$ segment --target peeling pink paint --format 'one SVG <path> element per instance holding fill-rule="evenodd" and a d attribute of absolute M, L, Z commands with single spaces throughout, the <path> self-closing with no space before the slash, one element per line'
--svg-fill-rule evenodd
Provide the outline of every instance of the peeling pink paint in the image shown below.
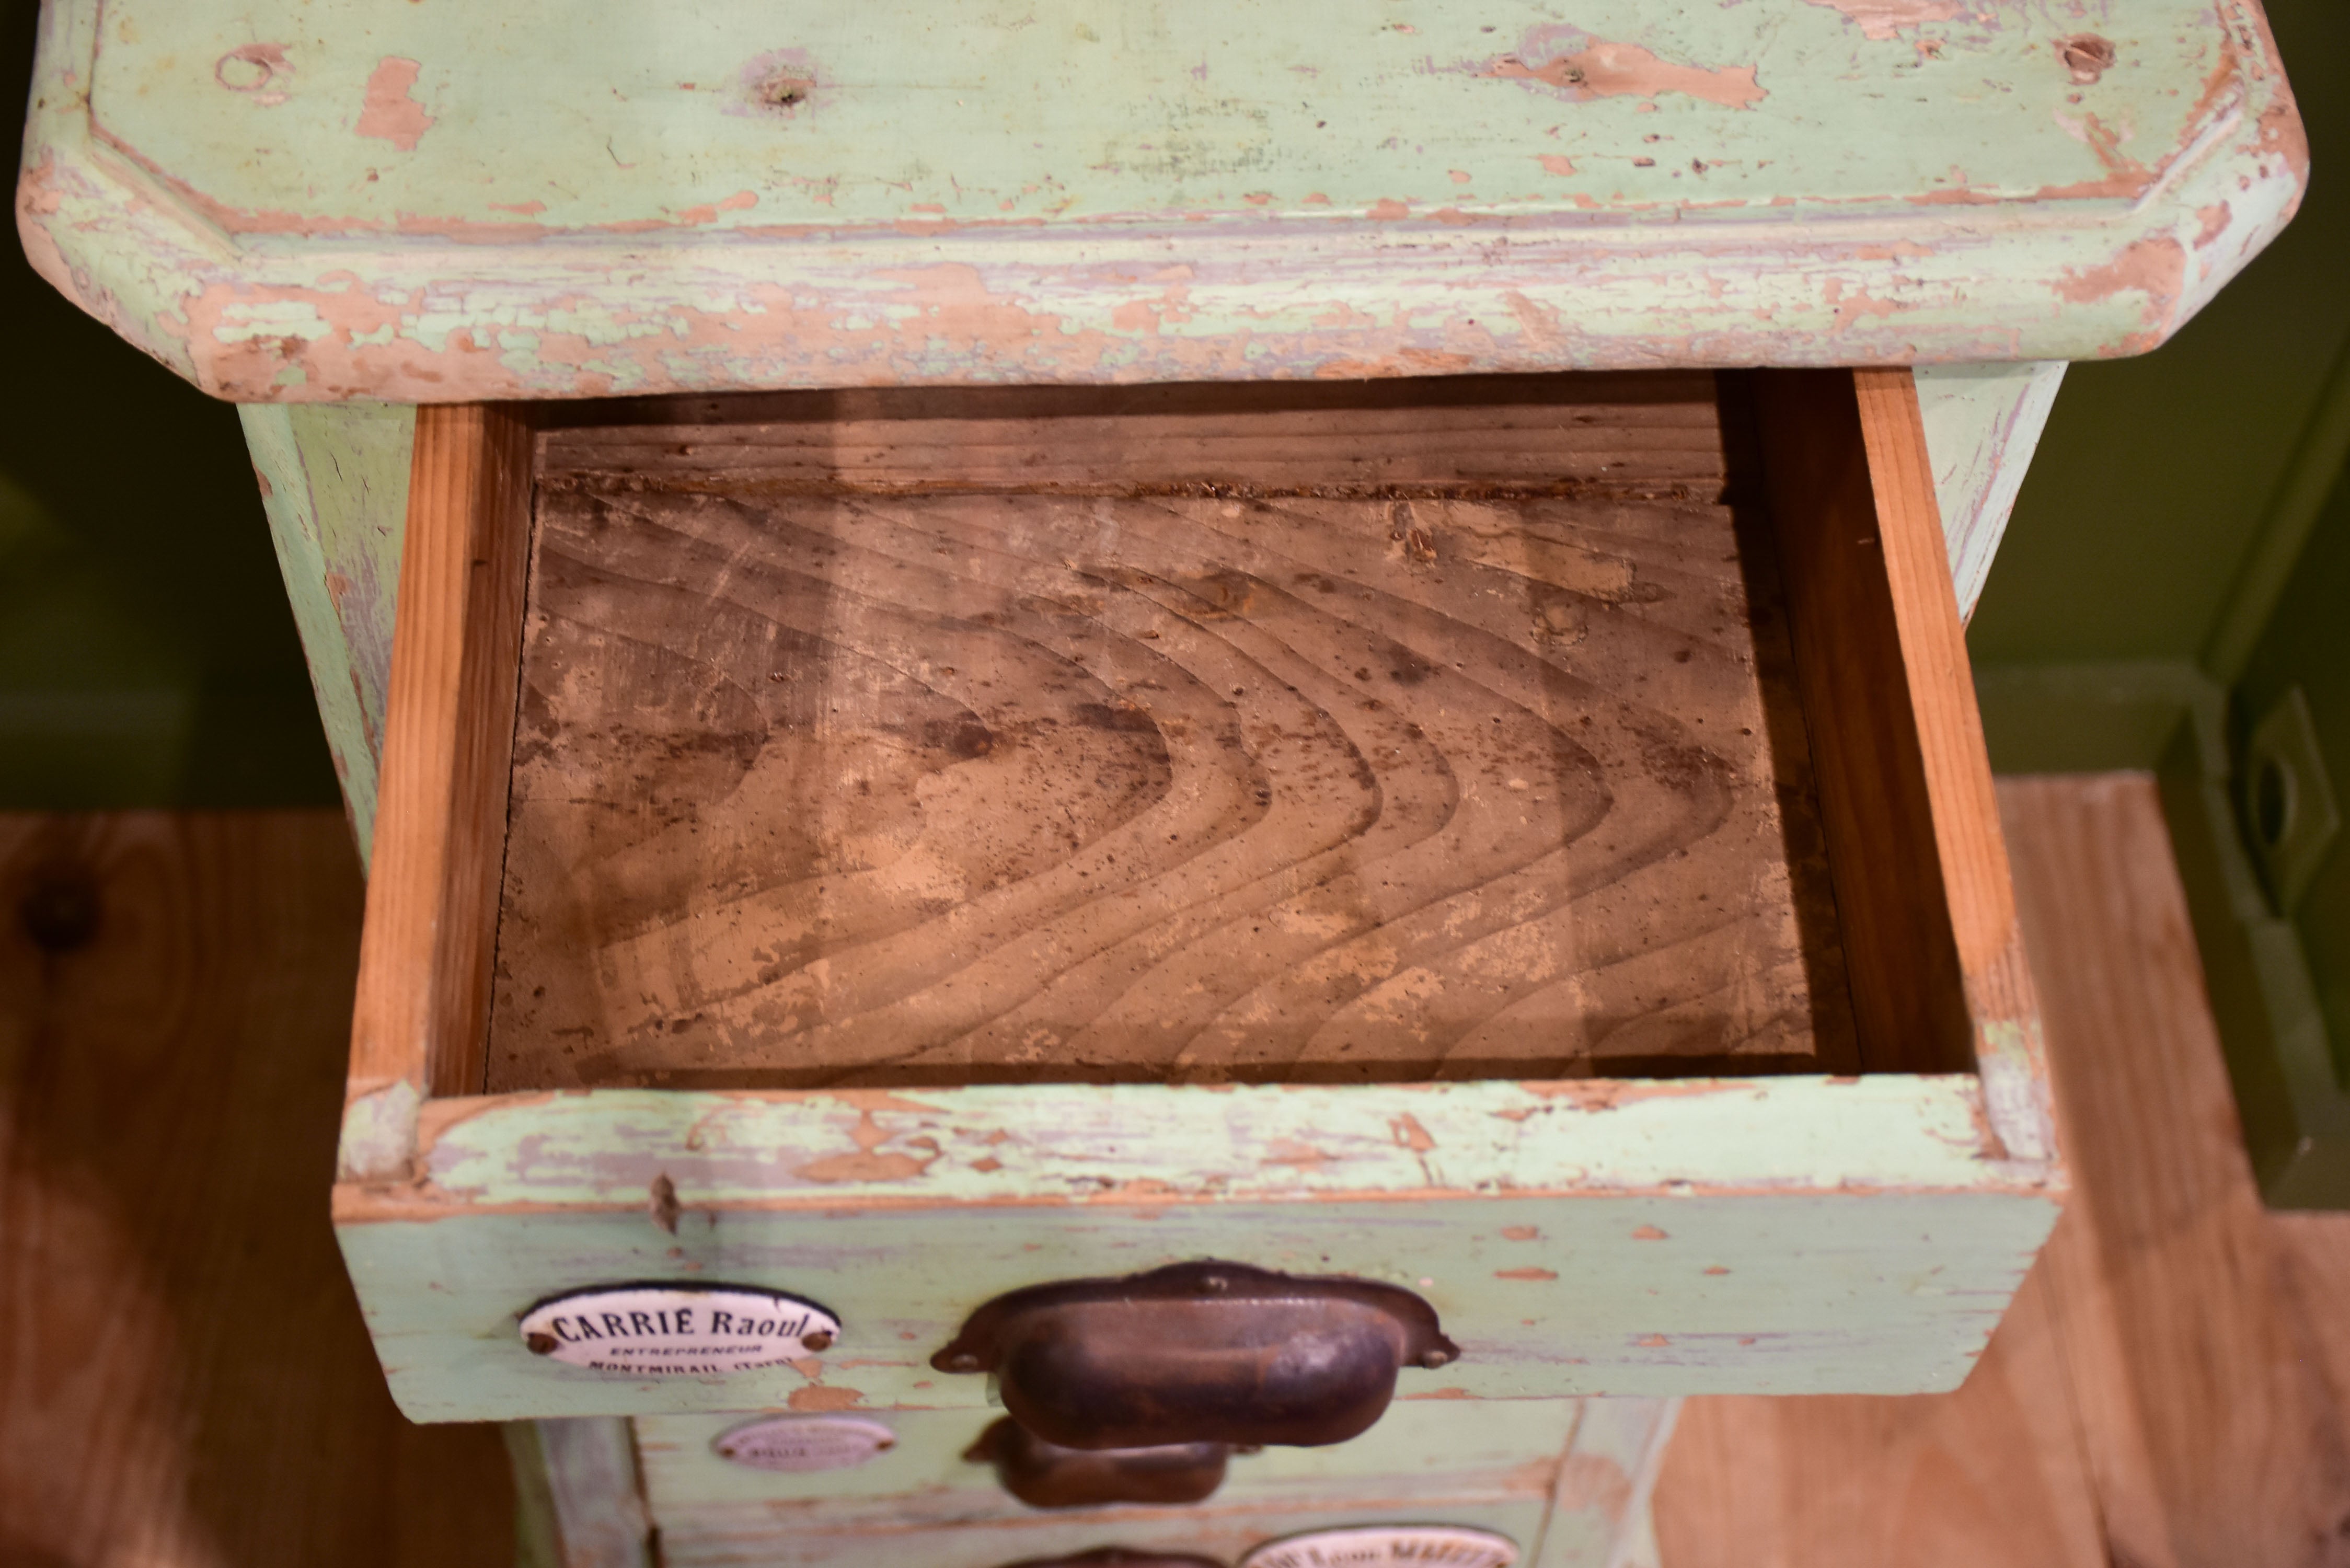
<path fill-rule="evenodd" d="M 291 74 L 294 67 L 286 61 L 285 46 L 273 43 L 253 43 L 237 47 L 222 56 L 215 63 L 214 78 L 224 88 L 249 96 L 256 102 L 270 108 L 284 104 L 290 96 L 277 84 L 280 78 Z"/>
<path fill-rule="evenodd" d="M 1754 1091 L 1752 1084 L 1722 1080 L 1679 1080 L 1565 1079 L 1520 1081 L 1519 1088 L 1545 1099 L 1565 1099 L 1579 1111 L 1606 1111 L 1649 1099 Z"/>
<path fill-rule="evenodd" d="M 1417 1153 L 1425 1153 L 1436 1147 L 1436 1141 L 1419 1120 L 1408 1112 L 1391 1119 L 1390 1126 L 1397 1145 Z"/>
<path fill-rule="evenodd" d="M 823 92 L 817 67 L 805 48 L 792 47 L 765 52 L 748 61 L 737 75 L 738 101 L 724 112 L 793 119 L 803 108 L 812 108 Z"/>
<path fill-rule="evenodd" d="M 2199 250 L 2208 246 L 2225 233 L 2230 222 L 2231 211 L 2229 202 L 2223 202 L 2198 208 L 2195 213 L 2202 227 L 2193 244 L 2195 248 Z"/>
<path fill-rule="evenodd" d="M 1897 302 L 1873 297 L 1864 286 L 1847 296 L 1843 278 L 1830 276 L 1825 282 L 1823 291 L 1824 301 L 1835 308 L 1835 331 L 1846 331 L 1864 317 L 1887 317 L 1902 308 Z"/>
<path fill-rule="evenodd" d="M 363 109 L 355 129 L 356 135 L 388 140 L 402 151 L 412 151 L 436 120 L 411 95 L 421 71 L 421 62 L 400 57 L 384 57 L 368 80 Z"/>
<path fill-rule="evenodd" d="M 1563 177 L 1574 175 L 1577 170 L 1572 159 L 1562 154 L 1543 154 L 1538 159 L 1543 168 L 1551 174 Z"/>
<path fill-rule="evenodd" d="M 1594 39 L 1578 29 L 1551 26 L 1532 30 L 1518 53 L 1489 61 L 1479 74 L 1491 78 L 1539 82 L 1557 90 L 1572 101 L 1629 96 L 1650 99 L 1664 92 L 1678 93 L 1731 109 L 1751 109 L 1769 95 L 1757 82 L 1755 65 L 1711 68 L 1666 62 L 1641 46 Z M 1551 56 L 1540 66 L 1527 65 L 1527 59 Z"/>
<path fill-rule="evenodd" d="M 787 1399 L 787 1407 L 794 1412 L 807 1413 L 837 1412 L 853 1408 L 862 1404 L 865 1397 L 861 1391 L 819 1385 L 811 1385 L 794 1391 Z"/>
<path fill-rule="evenodd" d="M 943 1154 L 936 1141 L 926 1137 L 907 1139 L 908 1146 L 924 1150 L 922 1156 L 879 1151 L 893 1135 L 879 1127 L 870 1109 L 866 1109 L 850 1133 L 858 1151 L 832 1156 L 798 1167 L 795 1173 L 805 1179 L 824 1184 L 910 1179 L 923 1175 Z"/>
<path fill-rule="evenodd" d="M 1865 38 L 1877 42 L 1895 39 L 1902 29 L 1957 19 L 1964 11 L 1963 0 L 1807 0 L 1810 4 L 1835 10 L 1859 26 Z"/>
<path fill-rule="evenodd" d="M 2184 295 L 2190 265 L 2189 250 L 2175 238 L 2166 235 L 2133 241 L 2108 265 L 2088 270 L 2071 270 L 2052 286 L 2060 296 L 2074 304 L 2092 304 L 2126 293 L 2137 293 L 2144 296 L 2142 317 L 2151 331 L 2124 337 L 2121 353 L 2141 352 L 2160 341 L 2173 307 Z"/>
<path fill-rule="evenodd" d="M 701 226 L 717 222 L 720 213 L 747 210 L 756 205 L 758 199 L 755 193 L 746 190 L 739 192 L 714 203 L 705 204 L 683 210 L 677 214 L 678 223 L 689 226 Z M 943 211 L 941 207 L 928 210 Z"/>

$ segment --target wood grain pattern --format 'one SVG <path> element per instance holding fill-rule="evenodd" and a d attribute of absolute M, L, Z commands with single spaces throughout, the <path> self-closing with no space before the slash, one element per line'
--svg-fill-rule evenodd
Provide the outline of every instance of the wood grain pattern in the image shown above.
<path fill-rule="evenodd" d="M 1948 798 L 1951 770 L 1928 767 L 1926 733 L 1960 749 L 1970 721 L 1979 758 L 1982 745 L 1919 432 L 1908 372 L 1776 371 L 1757 374 L 1751 388 L 1757 456 L 1788 593 L 1788 613 L 1817 774 L 1822 820 L 1835 880 L 1862 1060 L 1872 1071 L 1962 1072 L 1977 1064 L 1966 980 L 1952 925 L 1952 893 L 1937 835 L 1998 837 L 1995 815 L 1969 794 Z M 1916 554 L 1921 534 L 1933 539 L 1939 591 Z M 1963 828 L 1944 818 L 1976 806 Z M 1988 761 L 1979 764 L 1984 792 L 1989 790 Z"/>
<path fill-rule="evenodd" d="M 1664 1568 L 2109 1568 L 2094 1495 L 2064 1395 L 2064 1365 L 2043 1272 L 2028 1279 L 1964 1389 L 1949 1395 L 1791 1398 L 1700 1397 L 1685 1401 L 1653 1506 Z"/>
<path fill-rule="evenodd" d="M 575 431 L 552 434 L 536 525 L 492 1042 L 492 1090 L 577 1084 L 725 1086 L 1087 1079 L 1312 1081 L 1850 1065 L 1849 1024 L 1774 583 L 1723 506 L 1657 495 L 1719 492 L 1721 468 L 1709 381 L 1641 383 L 1610 401 L 1553 381 L 1547 404 L 1316 398 L 1292 409 L 953 420 L 922 410 L 906 435 L 804 424 L 741 427 L 669 458 L 634 434 L 611 456 Z M 1639 431 L 1665 431 L 1666 479 L 1630 458 Z"/>
<path fill-rule="evenodd" d="M 339 812 L 82 818 L 0 817 L 0 1562 L 34 1568 L 212 1568 L 333 1563 L 361 1568 L 488 1568 L 511 1561 L 511 1504 L 498 1436 L 487 1428 L 411 1428 L 391 1407 L 325 1215 L 362 895 L 347 829 Z"/>
<path fill-rule="evenodd" d="M 1672 1568 L 1823 1565 L 2115 1564 L 2116 1568 L 2338 1568 L 2350 1554 L 2350 1331 L 2340 1308 L 2350 1290 L 2350 1215 L 2272 1215 L 2262 1210 L 2242 1147 L 2154 781 L 2140 774 L 2003 781 L 1998 794 L 2018 873 L 2015 890 L 2042 988 L 2073 1193 L 2068 1211 L 1970 1382 L 1956 1394 L 1890 1400 L 1690 1400 L 1658 1496 L 1659 1536 Z"/>
<path fill-rule="evenodd" d="M 1614 496 L 1715 500 L 1724 475 L 1712 375 L 1679 371 L 1590 376 L 1463 377 L 1277 385 L 1177 383 L 1105 388 L 877 389 L 550 405 L 542 458 L 546 472 L 617 483 L 723 490 L 1008 491 L 1099 494 L 1280 493 L 1460 495 L 1464 487 L 1504 487 L 1515 493 L 1575 493 L 1598 488 Z"/>
<path fill-rule="evenodd" d="M 532 431 L 516 411 L 482 406 L 439 406 L 418 410 L 384 744 L 383 787 L 372 855 L 350 1056 L 350 1092 L 355 1098 L 402 1081 L 422 1093 L 462 1094 L 479 1091 L 489 998 L 495 892 L 503 838 L 532 462 Z"/>
<path fill-rule="evenodd" d="M 2314 1565 L 2350 1563 L 2350 1415 L 2329 1376 L 2350 1346 L 2338 1296 L 2324 1293 L 2325 1250 L 2280 1247 L 2277 1220 L 2262 1210 L 2242 1143 L 2154 782 L 2137 774 L 2085 780 L 2012 780 L 2002 787 L 2026 926 L 2045 987 L 2052 1061 L 2075 1189 L 2056 1285 L 2085 1436 L 2116 1561 L 2147 1565 Z M 2070 1353 L 2074 1343 L 2111 1348 Z"/>

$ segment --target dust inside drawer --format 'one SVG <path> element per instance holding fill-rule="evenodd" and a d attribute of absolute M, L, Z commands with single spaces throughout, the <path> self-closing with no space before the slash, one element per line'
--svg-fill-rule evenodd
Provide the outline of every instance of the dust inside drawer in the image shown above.
<path fill-rule="evenodd" d="M 745 1088 L 1112 1081 L 1221 1083 L 1854 1073 L 1861 1060 L 1776 548 L 1759 508 L 1741 503 L 1714 377 L 1678 374 L 1485 379 L 1335 386 L 837 393 L 577 407 L 540 433 L 486 1067 L 490 1093 L 578 1085 Z"/>

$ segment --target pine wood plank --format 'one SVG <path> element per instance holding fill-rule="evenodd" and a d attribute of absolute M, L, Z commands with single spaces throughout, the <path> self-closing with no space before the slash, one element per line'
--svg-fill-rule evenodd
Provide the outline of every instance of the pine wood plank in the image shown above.
<path fill-rule="evenodd" d="M 516 411 L 476 405 L 421 408 L 417 416 L 384 752 L 383 798 L 374 840 L 352 1033 L 349 1093 L 355 1099 L 404 1082 L 418 1095 L 478 1091 L 490 988 L 494 908 L 504 834 L 524 552 L 526 546 L 532 460 L 531 430 Z"/>
<path fill-rule="evenodd" d="M 362 889 L 339 813 L 0 818 L 0 1561 L 68 1568 L 318 1563 L 443 1568 L 505 1563 L 513 1550 L 504 1458 L 493 1429 L 411 1428 L 390 1403 L 326 1219 Z"/>
<path fill-rule="evenodd" d="M 1890 1400 L 1690 1400 L 1658 1496 L 1659 1530 L 1669 1568 L 1739 1563 L 2106 1563 L 2139 1568 L 2311 1568 L 2342 1562 L 2350 1514 L 2350 1335 L 2339 1304 L 2350 1295 L 2350 1215 L 2269 1215 L 2261 1210 L 2245 1158 L 2154 781 L 2142 775 L 2003 780 L 1998 792 L 2016 872 L 2015 893 L 2042 990 L 2064 1146 L 2075 1181 L 2068 1211 L 1970 1382 L 1955 1395 Z M 2002 1469 L 2002 1520 L 1984 1513 L 1977 1481 Z"/>
<path fill-rule="evenodd" d="M 2098 1291 L 2059 1293 L 2065 1344 L 2111 1342 L 2111 1352 L 2072 1355 L 2088 1448 L 2117 1562 L 2298 1566 L 2341 1561 L 2341 1524 L 2350 1518 L 2350 1411 L 2337 1399 L 2310 1342 L 2340 1343 L 2339 1298 L 2297 1299 L 2274 1221 L 2261 1208 L 2242 1146 L 2185 905 L 2153 781 L 2139 775 L 2010 781 L 2002 787 L 2026 925 L 2046 990 L 2051 1055 L 2075 1189 L 2068 1221 L 2103 1282 Z"/>
<path fill-rule="evenodd" d="M 1966 1071 L 1976 1065 L 1964 968 L 1952 927 L 1951 888 L 1935 846 L 1945 817 L 1981 805 L 1967 794 L 1952 798 L 1927 764 L 1927 736 L 1962 726 L 1972 714 L 1971 691 L 1964 689 L 1962 643 L 1954 672 L 1948 655 L 1958 626 L 1945 566 L 1938 599 L 1950 600 L 1947 618 L 1916 558 L 1918 535 L 1929 528 L 1939 550 L 1931 487 L 1915 483 L 1923 462 L 1915 399 L 1905 372 L 1889 383 L 1848 371 L 1784 371 L 1756 376 L 1752 405 L 1763 493 L 1774 523 L 1830 858 L 1834 866 L 1863 1060 L 1874 1071 Z"/>
<path fill-rule="evenodd" d="M 1076 1079 L 1348 1080 L 1850 1065 L 1833 920 L 1773 578 L 1723 506 L 1659 498 L 1555 434 L 1605 428 L 1607 383 L 1555 381 L 1501 447 L 1461 446 L 1446 392 L 1428 410 L 1399 400 L 1199 411 L 1213 440 L 1169 415 L 960 420 L 901 441 L 860 433 L 846 460 L 816 427 L 746 428 L 730 450 L 815 453 L 795 493 L 751 488 L 731 462 L 680 489 L 671 467 L 620 476 L 585 436 L 555 433 L 536 534 L 492 1047 L 491 1088 L 639 1084 L 702 1087 Z M 1638 383 L 1622 406 L 1666 409 L 1721 483 L 1710 378 Z M 1357 459 L 1386 452 L 1378 483 L 1363 492 Z M 873 452 L 900 465 L 865 490 Z M 899 493 L 913 472 L 939 493 Z"/>
<path fill-rule="evenodd" d="M 547 472 L 688 487 L 847 488 L 862 492 L 1006 490 L 1086 493 L 1457 493 L 1464 484 L 1567 494 L 1602 486 L 1611 493 L 1712 500 L 1723 477 L 1721 444 L 1711 374 L 1683 370 L 1593 377 L 1461 377 L 1265 386 L 1182 383 L 1116 388 L 862 389 L 728 398 L 677 398 L 553 407 L 542 460 Z"/>
<path fill-rule="evenodd" d="M 1940 1568 L 1989 1563 L 2006 1568 L 2108 1568 L 2093 1492 L 2077 1444 L 2043 1271 L 2034 1270 L 1963 1390 L 1950 1395 L 1891 1397 L 1693 1397 L 1685 1403 L 1656 1494 L 1655 1517 L 1664 1568 Z"/>

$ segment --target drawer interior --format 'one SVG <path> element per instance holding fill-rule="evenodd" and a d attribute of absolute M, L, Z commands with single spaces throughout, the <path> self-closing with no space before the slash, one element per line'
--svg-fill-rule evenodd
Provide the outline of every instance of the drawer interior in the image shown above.
<path fill-rule="evenodd" d="M 1215 387 L 862 391 L 580 405 L 544 411 L 537 430 L 483 1073 L 469 1089 L 882 1087 L 1020 1082 L 1346 1082 L 1966 1069 L 1970 1064 L 1923 794 L 1909 784 L 1918 727 L 1877 550 L 1866 463 L 1846 427 L 1852 381 L 1668 373 Z"/>

